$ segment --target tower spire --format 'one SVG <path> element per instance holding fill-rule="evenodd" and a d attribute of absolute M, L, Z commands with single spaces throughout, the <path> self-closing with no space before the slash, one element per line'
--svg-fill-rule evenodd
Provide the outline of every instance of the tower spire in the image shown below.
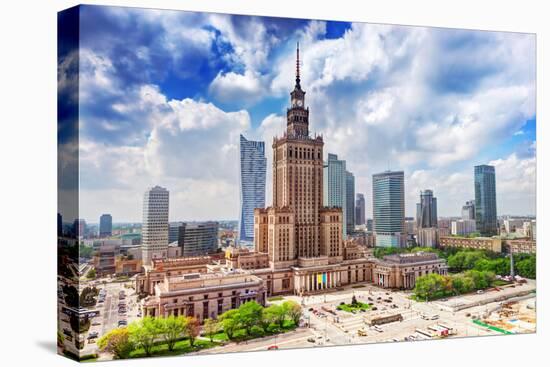
<path fill-rule="evenodd" d="M 297 89 L 301 89 L 300 84 L 300 70 L 299 51 L 299 42 L 297 42 L 296 57 L 296 87 Z"/>

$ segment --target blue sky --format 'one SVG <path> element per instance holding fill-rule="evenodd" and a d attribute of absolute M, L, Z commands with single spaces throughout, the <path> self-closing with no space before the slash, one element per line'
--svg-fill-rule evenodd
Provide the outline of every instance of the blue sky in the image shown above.
<path fill-rule="evenodd" d="M 94 223 L 102 212 L 111 212 L 115 221 L 140 221 L 143 190 L 157 183 L 170 189 L 170 219 L 236 219 L 238 215 L 238 137 L 241 132 L 250 139 L 262 139 L 269 146 L 273 136 L 281 134 L 290 91 L 293 87 L 296 41 L 301 45 L 302 86 L 306 91 L 306 103 L 311 109 L 311 130 L 324 135 L 325 151 L 338 154 L 356 176 L 356 192 L 366 193 L 368 214 L 371 206 L 371 175 L 388 168 L 406 171 L 406 215 L 412 215 L 420 189 L 433 189 L 438 199 L 440 215 L 458 215 L 463 202 L 473 198 L 473 165 L 491 162 L 497 167 L 498 214 L 532 214 L 535 210 L 535 35 L 323 21 L 109 7 L 82 6 L 81 10 L 80 47 L 80 122 L 81 216 Z M 268 169 L 268 204 L 271 200 L 271 174 Z"/>

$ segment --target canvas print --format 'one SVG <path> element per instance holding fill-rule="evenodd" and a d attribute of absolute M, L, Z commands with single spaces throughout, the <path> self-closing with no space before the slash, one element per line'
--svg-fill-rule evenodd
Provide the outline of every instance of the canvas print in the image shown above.
<path fill-rule="evenodd" d="M 536 332 L 536 38 L 534 34 L 254 16 L 86 5 L 68 9 L 58 14 L 58 352 L 73 359 L 85 361 L 256 351 L 532 333 Z"/>

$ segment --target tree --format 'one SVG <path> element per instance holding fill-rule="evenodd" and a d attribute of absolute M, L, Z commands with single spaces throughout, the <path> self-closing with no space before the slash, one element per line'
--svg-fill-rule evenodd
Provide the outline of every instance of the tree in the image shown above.
<path fill-rule="evenodd" d="M 275 323 L 277 319 L 278 312 L 277 308 L 280 306 L 273 304 L 263 310 L 261 319 L 260 321 L 260 325 L 264 331 L 265 332 L 267 332 L 269 327 L 272 323 Z"/>
<path fill-rule="evenodd" d="M 110 331 L 98 340 L 97 344 L 100 350 L 104 352 L 112 353 L 115 359 L 120 359 L 127 358 L 132 350 L 134 349 L 134 346 L 130 339 L 130 334 L 128 328 L 118 328 Z"/>
<path fill-rule="evenodd" d="M 163 319 L 158 319 L 160 329 L 160 333 L 163 337 L 167 344 L 169 350 L 172 351 L 174 348 L 176 342 L 182 335 L 186 329 L 186 321 L 187 321 L 185 317 L 177 317 L 172 315 Z"/>
<path fill-rule="evenodd" d="M 86 278 L 89 279 L 95 279 L 96 277 L 96 272 L 95 268 L 93 268 L 86 274 Z"/>
<path fill-rule="evenodd" d="M 245 329 L 247 335 L 250 335 L 251 330 L 253 326 L 258 325 L 261 319 L 263 308 L 261 305 L 254 301 L 250 301 L 242 304 L 238 309 L 238 316 L 240 323 Z"/>
<path fill-rule="evenodd" d="M 196 339 L 198 335 L 199 337 L 200 331 L 200 324 L 196 317 L 187 317 L 186 320 L 187 318 L 185 325 L 185 333 L 186 335 L 189 339 L 190 346 L 193 347 Z"/>
<path fill-rule="evenodd" d="M 65 303 L 69 306 L 75 308 L 79 308 L 79 298 L 78 291 L 74 286 L 70 285 L 65 285 L 62 287 Z"/>
<path fill-rule="evenodd" d="M 450 277 L 444 276 L 437 274 L 433 273 L 426 275 L 422 276 L 416 279 L 415 285 L 414 292 L 417 298 L 426 300 L 440 298 L 452 294 L 452 281 Z"/>
<path fill-rule="evenodd" d="M 161 333 L 160 322 L 155 318 L 147 316 L 140 320 L 130 324 L 128 329 L 130 334 L 130 338 L 131 342 L 137 346 L 142 348 L 147 356 L 151 356 L 151 350 L 153 346 L 155 341 Z"/>
<path fill-rule="evenodd" d="M 299 322 L 301 317 L 302 317 L 302 309 L 300 305 L 294 301 L 288 300 L 290 301 L 283 302 L 287 304 L 286 310 L 287 308 L 288 312 L 288 315 L 293 321 L 296 326 L 299 326 Z M 357 302 L 354 295 L 353 297 L 352 302 L 353 304 L 353 299 L 355 299 L 356 304 Z"/>
<path fill-rule="evenodd" d="M 99 290 L 95 287 L 87 287 L 85 288 L 84 288 L 80 296 L 79 303 L 80 301 L 80 306 L 85 307 L 92 307 L 96 305 L 97 301 L 96 297 L 98 296 L 99 292 Z"/>
<path fill-rule="evenodd" d="M 279 305 L 274 309 L 275 313 L 275 322 L 278 324 L 279 328 L 283 328 L 288 312 L 288 304 L 284 303 L 280 305 Z"/>
<path fill-rule="evenodd" d="M 233 339 L 234 332 L 238 330 L 240 327 L 238 316 L 239 312 L 238 309 L 233 309 L 228 311 L 227 311 L 220 316 L 219 319 L 223 328 L 224 332 L 225 332 L 229 339 Z"/>
<path fill-rule="evenodd" d="M 526 258 L 517 262 L 516 263 L 516 267 L 518 275 L 519 275 L 526 278 L 532 279 L 536 279 L 536 257 L 534 256 L 530 256 Z"/>
<path fill-rule="evenodd" d="M 209 337 L 211 342 L 213 342 L 213 336 L 220 331 L 220 324 L 217 320 L 208 318 L 208 319 L 204 320 L 204 325 L 203 327 L 205 335 Z"/>

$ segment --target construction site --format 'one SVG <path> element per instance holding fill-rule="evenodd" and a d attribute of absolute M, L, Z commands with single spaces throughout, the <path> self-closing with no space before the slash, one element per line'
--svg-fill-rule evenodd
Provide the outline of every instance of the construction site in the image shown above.
<path fill-rule="evenodd" d="M 536 330 L 536 298 L 532 297 L 527 299 L 505 302 L 480 320 L 476 320 L 476 323 L 481 326 L 485 326 L 492 330 L 506 334 L 527 333 L 534 333 Z"/>

